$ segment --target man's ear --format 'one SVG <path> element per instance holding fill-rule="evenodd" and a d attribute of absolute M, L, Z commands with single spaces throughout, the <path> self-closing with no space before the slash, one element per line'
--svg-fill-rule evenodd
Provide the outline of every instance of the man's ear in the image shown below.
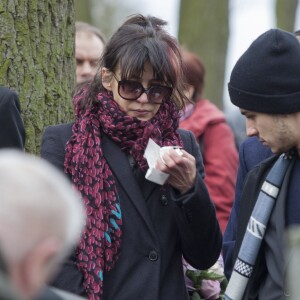
<path fill-rule="evenodd" d="M 112 91 L 111 80 L 112 82 L 112 72 L 107 69 L 108 68 L 103 67 L 101 70 L 102 84 L 104 88 L 110 91 Z"/>
<path fill-rule="evenodd" d="M 54 266 L 53 263 L 55 257 L 61 249 L 61 245 L 57 238 L 53 237 L 49 237 L 39 242 L 27 255 L 22 262 L 22 268 L 23 288 L 27 289 L 27 294 L 32 295 L 36 295 L 43 286 L 54 276 L 54 272 L 58 266 Z"/>

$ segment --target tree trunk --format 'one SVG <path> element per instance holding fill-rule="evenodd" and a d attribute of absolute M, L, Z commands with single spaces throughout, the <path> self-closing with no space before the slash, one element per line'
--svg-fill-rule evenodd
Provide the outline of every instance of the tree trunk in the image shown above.
<path fill-rule="evenodd" d="M 41 136 L 45 126 L 70 121 L 73 117 L 72 100 L 72 91 L 75 85 L 74 30 L 74 0 L 45 0 L 41 1 L 35 0 L 1 0 L 0 5 L 0 85 L 9 87 L 17 91 L 20 97 L 21 109 L 26 131 L 26 151 L 38 154 L 40 150 Z"/>
<path fill-rule="evenodd" d="M 205 96 L 217 105 L 221 109 L 223 109 L 223 92 L 225 69 L 227 46 L 227 42 L 229 33 L 228 12 L 228 0 L 181 0 L 179 35 L 179 42 L 188 49 L 198 54 L 202 59 L 205 65 L 206 70 L 205 83 L 205 88 L 204 92 Z"/>
<path fill-rule="evenodd" d="M 296 13 L 298 2 L 298 0 L 276 0 L 276 5 L 277 27 L 285 30 L 290 32 L 294 32 Z"/>
<path fill-rule="evenodd" d="M 75 0 L 75 20 L 86 22 L 91 24 L 92 22 L 91 11 L 91 7 L 90 0 Z"/>

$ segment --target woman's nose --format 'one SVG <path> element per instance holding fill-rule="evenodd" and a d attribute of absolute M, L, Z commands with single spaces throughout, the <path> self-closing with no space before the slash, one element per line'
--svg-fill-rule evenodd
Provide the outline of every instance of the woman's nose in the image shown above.
<path fill-rule="evenodd" d="M 146 92 L 143 92 L 137 100 L 138 102 L 145 103 L 150 102 L 148 100 L 148 96 Z"/>

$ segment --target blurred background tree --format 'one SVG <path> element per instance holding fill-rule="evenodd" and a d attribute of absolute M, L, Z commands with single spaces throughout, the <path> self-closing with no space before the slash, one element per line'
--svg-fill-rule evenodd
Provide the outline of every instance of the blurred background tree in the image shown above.
<path fill-rule="evenodd" d="M 296 13 L 299 0 L 276 0 L 276 11 L 277 23 L 277 27 L 283 29 L 287 31 L 293 32 L 296 18 Z"/>
<path fill-rule="evenodd" d="M 75 10 L 75 19 L 78 20 L 89 23 L 93 23 L 92 17 L 91 14 L 92 10 L 91 5 L 91 0 L 83 0 L 85 1 L 79 0 L 74 0 Z"/>
<path fill-rule="evenodd" d="M 131 14 L 136 13 L 135 7 L 131 6 L 126 1 L 120 0 L 75 0 L 75 19 L 78 21 L 83 21 L 91 24 L 99 28 L 104 35 L 108 37 L 121 25 L 127 16 Z M 137 7 L 139 6 L 137 3 Z"/>
<path fill-rule="evenodd" d="M 202 59 L 206 69 L 204 96 L 206 97 L 216 104 L 219 108 L 223 109 L 223 92 L 224 74 L 226 60 L 229 31 L 229 25 L 228 0 L 209 0 L 182 0 L 180 8 L 179 36 L 179 42 L 190 50 L 198 54 Z"/>
<path fill-rule="evenodd" d="M 26 151 L 33 153 L 39 153 L 40 149 L 42 131 L 46 125 L 67 122 L 73 118 L 71 99 L 71 93 L 74 87 L 75 81 L 74 36 L 74 9 L 73 0 L 45 0 L 41 1 L 31 0 L 16 1 L 8 0 L 1 0 L 0 5 L 0 85 L 12 88 L 19 94 L 22 113 L 26 130 Z"/>
<path fill-rule="evenodd" d="M 206 67 L 205 89 L 204 92 L 205 96 L 217 105 L 221 109 L 223 109 L 223 95 L 224 79 L 228 44 L 229 32 L 230 4 L 230 0 L 181 0 L 179 30 L 178 38 L 180 43 L 196 53 L 201 57 Z M 276 0 L 276 17 L 277 23 L 276 27 L 280 28 L 293 33 L 294 29 L 298 0 Z M 255 16 L 253 16 L 253 22 L 255 22 Z"/>

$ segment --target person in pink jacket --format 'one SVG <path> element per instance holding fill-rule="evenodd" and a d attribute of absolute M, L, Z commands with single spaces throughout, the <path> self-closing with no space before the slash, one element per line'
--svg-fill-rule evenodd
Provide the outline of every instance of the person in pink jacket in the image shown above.
<path fill-rule="evenodd" d="M 238 163 L 238 156 L 233 133 L 231 129 L 226 121 L 224 113 L 208 100 L 203 97 L 205 68 L 200 58 L 195 54 L 186 50 L 182 50 L 183 68 L 186 84 L 186 94 L 190 100 L 186 105 L 181 117 L 179 126 L 184 129 L 191 130 L 195 135 L 200 147 L 204 160 L 204 164 L 206 173 L 205 182 L 211 197 L 215 205 L 218 220 L 223 233 L 225 230 L 233 203 Z"/>

